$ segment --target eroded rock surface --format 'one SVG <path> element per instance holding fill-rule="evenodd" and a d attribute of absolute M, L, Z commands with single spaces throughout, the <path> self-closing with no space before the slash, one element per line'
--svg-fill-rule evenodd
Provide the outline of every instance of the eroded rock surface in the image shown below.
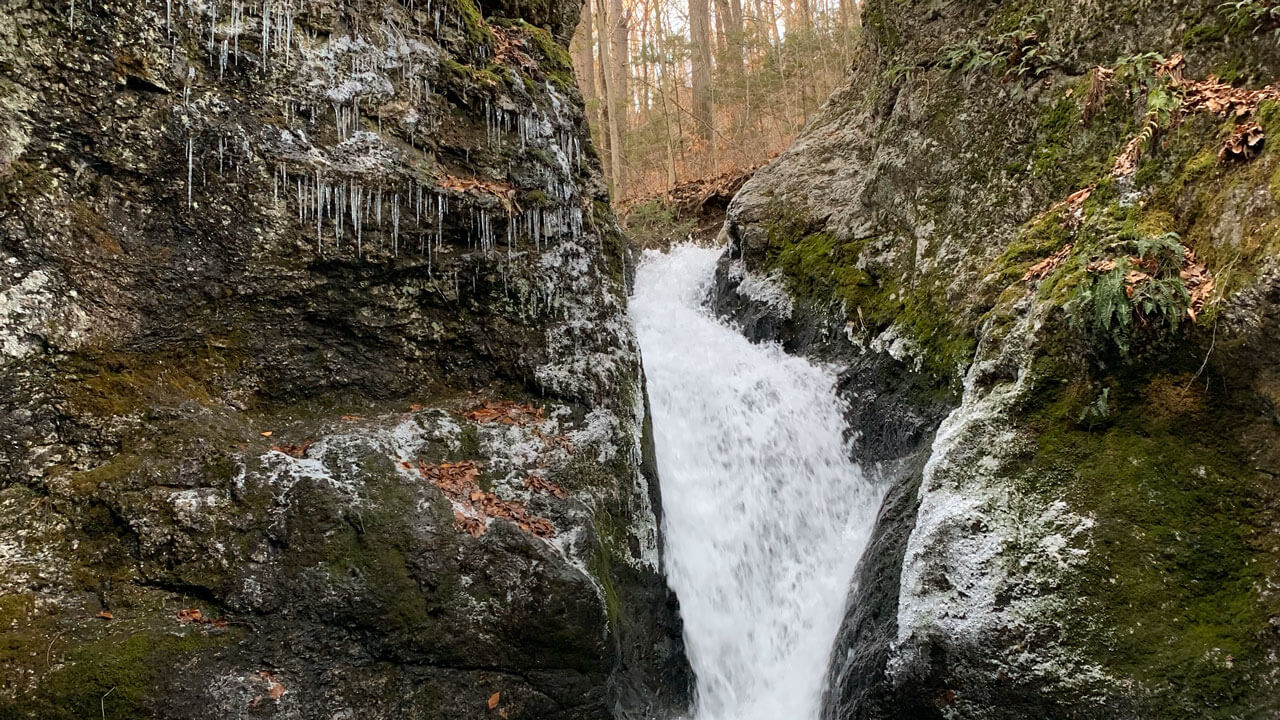
<path fill-rule="evenodd" d="M 720 269 L 716 306 L 755 335 L 842 363 L 854 451 L 893 484 L 834 652 L 825 712 L 828 718 L 1265 718 L 1280 713 L 1280 594 L 1277 396 L 1279 157 L 1271 145 L 1246 147 L 1230 138 L 1280 137 L 1274 82 L 1280 63 L 1269 20 L 1220 3 L 869 2 L 862 12 L 867 27 L 850 81 L 780 159 L 760 170 L 732 202 L 725 225 L 732 250 Z"/>
<path fill-rule="evenodd" d="M 563 46 L 576 17 L 575 4 L 294 0 L 59 3 L 21 0 L 0 15 L 0 613 L 0 714 L 6 717 L 553 718 L 657 717 L 686 707 L 690 683 L 675 603 L 659 573 L 658 501 L 638 354 L 624 315 L 625 245 L 610 211 Z"/>

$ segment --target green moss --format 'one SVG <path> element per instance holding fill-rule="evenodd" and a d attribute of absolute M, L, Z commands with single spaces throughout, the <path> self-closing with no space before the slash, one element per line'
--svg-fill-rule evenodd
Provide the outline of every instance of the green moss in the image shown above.
<path fill-rule="evenodd" d="M 472 460 L 481 456 L 481 452 L 478 428 L 474 423 L 464 421 L 459 438 L 459 447 L 456 453 L 451 453 L 453 461 Z"/>
<path fill-rule="evenodd" d="M 622 608 L 621 598 L 616 588 L 614 575 L 616 566 L 623 566 L 617 556 L 620 551 L 625 552 L 626 542 L 626 531 L 607 513 L 598 512 L 593 516 L 592 521 L 598 541 L 595 549 L 588 561 L 588 570 L 599 584 L 604 594 L 606 613 L 611 625 L 616 627 L 621 616 Z"/>
<path fill-rule="evenodd" d="M 1035 265 L 1059 250 L 1071 240 L 1071 235 L 1066 226 L 1063 209 L 1045 214 L 1027 223 L 988 270 L 987 275 L 994 275 L 999 285 L 1004 286 L 1020 282 L 1022 277 Z"/>
<path fill-rule="evenodd" d="M 0 207 L 5 207 L 23 197 L 51 194 L 57 183 L 55 176 L 46 168 L 34 163 L 23 160 L 16 160 L 9 164 L 7 175 L 0 175 Z"/>
<path fill-rule="evenodd" d="M 572 58 L 567 49 L 555 40 L 548 30 L 531 24 L 523 20 L 494 19 L 494 24 L 516 28 L 525 33 L 537 56 L 538 69 L 564 90 L 575 86 L 573 63 Z"/>
<path fill-rule="evenodd" d="M 429 593 L 424 591 L 411 569 L 409 559 L 414 547 L 413 533 L 408 525 L 407 516 L 418 503 L 410 491 L 395 480 L 394 471 L 387 471 L 386 478 L 370 480 L 364 491 L 372 496 L 356 514 L 337 507 L 317 507 L 309 514 L 329 520 L 319 523 L 320 530 L 331 523 L 335 525 L 314 540 L 323 556 L 323 563 L 333 578 L 360 583 L 368 593 L 369 604 L 361 613 L 359 622 L 371 623 L 392 636 L 412 639 L 430 631 L 432 624 L 430 599 L 450 596 L 444 576 L 437 580 L 443 585 Z M 301 566 L 311 565 L 311 558 L 305 553 L 293 559 Z M 328 498 L 314 498 L 313 502 L 329 502 Z"/>
<path fill-rule="evenodd" d="M 63 392 L 79 410 L 103 416 L 123 416 L 157 405 L 179 405 L 189 402 L 207 406 L 216 405 L 220 380 L 238 374 L 247 358 L 236 337 L 208 339 L 204 346 L 154 354 L 138 354 L 122 352 L 72 356 L 64 365 L 68 374 L 62 385 Z"/>
<path fill-rule="evenodd" d="M 460 21 L 469 51 L 474 52 L 483 48 L 493 48 L 496 43 L 496 38 L 486 22 L 478 4 L 473 0 L 446 0 L 447 3 L 453 7 Z"/>
<path fill-rule="evenodd" d="M 642 249 L 657 248 L 667 248 L 687 238 L 697 225 L 697 219 L 678 217 L 662 198 L 634 205 L 627 210 L 624 218 L 625 228 L 629 237 Z"/>
<path fill-rule="evenodd" d="M 784 210 L 776 210 L 766 226 L 770 235 L 765 269 L 780 272 L 794 296 L 817 308 L 830 308 L 841 312 L 857 328 L 877 333 L 895 324 L 922 350 L 925 366 L 949 393 L 960 371 L 971 360 L 976 343 L 972 329 L 959 326 L 944 309 L 944 304 L 923 288 L 901 287 L 893 276 L 886 275 L 874 276 L 858 267 L 859 257 L 870 244 L 887 238 L 863 238 L 842 242 L 829 232 L 810 232 L 804 219 Z"/>
<path fill-rule="evenodd" d="M 1256 547 L 1257 530 L 1248 524 L 1260 492 L 1245 449 L 1224 438 L 1219 430 L 1238 421 L 1188 375 L 1167 374 L 1114 376 L 1097 383 L 1060 380 L 1080 376 L 1073 367 L 1051 362 L 1040 367 L 1046 382 L 1024 421 L 1038 436 L 1021 466 L 1009 469 L 1027 491 L 1048 501 L 1065 496 L 1072 508 L 1096 521 L 1087 562 L 1065 594 L 1078 598 L 1091 626 L 1073 629 L 1065 636 L 1114 675 L 1136 679 L 1162 707 L 1160 717 L 1234 717 L 1252 690 L 1240 679 L 1264 670 L 1269 663 L 1263 641 L 1269 631 L 1267 617 L 1277 609 L 1267 607 L 1256 591 L 1265 564 L 1275 562 Z M 1084 408 L 1098 396 L 1098 386 L 1110 389 L 1106 422 L 1081 424 Z"/>
<path fill-rule="evenodd" d="M 445 72 L 449 82 L 459 86 L 464 94 L 483 88 L 496 88 L 502 85 L 501 73 L 506 72 L 500 65 L 492 64 L 482 69 L 463 64 L 447 57 L 441 60 L 441 67 Z"/>
<path fill-rule="evenodd" d="M 41 654 L 36 665 L 47 672 L 38 681 L 34 690 L 19 696 L 9 708 L 0 703 L 0 716 L 49 720 L 80 720 L 84 718 L 131 718 L 151 716 L 153 704 L 166 689 L 174 667 L 193 655 L 235 642 L 240 633 L 233 631 L 209 631 L 195 626 L 181 627 L 169 617 L 146 621 L 115 621 L 97 639 L 80 643 L 66 638 L 62 643 L 41 640 L 60 661 L 50 668 Z M 69 643 L 71 647 L 63 651 L 59 649 Z"/>

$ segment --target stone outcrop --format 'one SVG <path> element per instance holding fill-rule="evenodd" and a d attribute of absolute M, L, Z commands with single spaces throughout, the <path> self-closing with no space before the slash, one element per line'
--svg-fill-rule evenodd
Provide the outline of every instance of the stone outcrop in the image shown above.
<path fill-rule="evenodd" d="M 1280 135 L 1280 107 L 1271 88 L 1280 67 L 1270 3 L 937 3 L 867 0 L 864 37 L 849 80 L 785 154 L 755 174 L 731 204 L 724 230 L 732 249 L 719 271 L 716 307 L 748 332 L 842 364 L 854 452 L 891 485 L 875 537 L 851 594 L 848 615 L 834 649 L 824 713 L 827 718 L 1264 718 L 1280 713 L 1280 620 L 1278 518 L 1280 259 L 1280 157 L 1270 143 Z"/>
<path fill-rule="evenodd" d="M 7 717 L 551 718 L 664 717 L 687 706 L 691 681 L 682 650 L 678 609 L 659 571 L 658 500 L 639 358 L 625 315 L 626 248 L 607 201 L 563 43 L 576 20 L 576 4 L 445 0 L 171 0 L 18 0 L 0 13 L 0 715 Z"/>

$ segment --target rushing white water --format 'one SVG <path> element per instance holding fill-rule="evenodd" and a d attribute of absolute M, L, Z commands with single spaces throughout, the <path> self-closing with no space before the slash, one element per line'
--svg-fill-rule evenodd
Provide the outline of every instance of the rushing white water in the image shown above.
<path fill-rule="evenodd" d="M 754 345 L 703 309 L 719 250 L 682 246 L 665 255 L 650 253 L 639 268 L 631 308 L 644 359 L 652 408 L 663 501 L 667 575 L 680 599 L 688 654 L 698 681 L 696 716 L 699 720 L 811 720 L 817 717 L 827 665 L 854 571 L 869 536 L 880 495 L 851 460 L 841 432 L 844 424 L 831 370 L 786 354 L 776 345 Z"/>

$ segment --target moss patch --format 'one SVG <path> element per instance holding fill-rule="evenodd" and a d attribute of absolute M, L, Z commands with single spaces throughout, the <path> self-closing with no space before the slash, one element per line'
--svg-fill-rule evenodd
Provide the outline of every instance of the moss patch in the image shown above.
<path fill-rule="evenodd" d="M 1043 392 L 1025 420 L 1037 435 L 1034 449 L 1013 473 L 1029 492 L 1049 500 L 1061 496 L 1096 520 L 1088 563 L 1072 580 L 1068 593 L 1088 608 L 1089 625 L 1080 636 L 1067 638 L 1115 675 L 1138 680 L 1167 717 L 1236 717 L 1247 708 L 1252 687 L 1241 679 L 1265 671 L 1269 664 L 1264 640 L 1271 631 L 1267 619 L 1280 608 L 1266 606 L 1256 591 L 1265 567 L 1276 561 L 1260 551 L 1257 542 L 1264 530 L 1249 522 L 1258 515 L 1259 479 L 1249 463 L 1248 453 L 1220 432 L 1240 421 L 1188 374 L 1110 376 L 1097 383 L 1070 383 Z M 1101 387 L 1109 388 L 1106 417 L 1081 423 L 1082 411 Z"/>

